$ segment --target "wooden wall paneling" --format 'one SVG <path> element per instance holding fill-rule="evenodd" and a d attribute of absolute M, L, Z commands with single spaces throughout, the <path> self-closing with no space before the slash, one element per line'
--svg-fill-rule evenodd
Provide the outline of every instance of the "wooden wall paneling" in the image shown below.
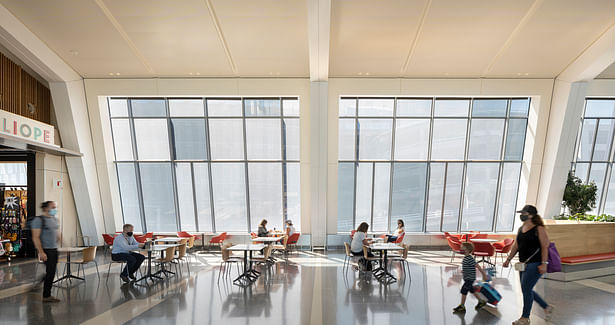
<path fill-rule="evenodd" d="M 607 253 L 615 251 L 615 223 L 581 223 L 577 224 L 553 224 L 545 225 L 550 241 L 555 243 L 560 254 L 560 256 L 565 257 L 594 254 Z"/>
<path fill-rule="evenodd" d="M 20 113 L 21 92 L 21 67 L 10 60 L 6 56 L 2 55 L 0 58 L 0 74 L 1 84 L 0 88 L 1 98 L 1 106 L 0 108 L 13 113 L 18 114 Z"/>

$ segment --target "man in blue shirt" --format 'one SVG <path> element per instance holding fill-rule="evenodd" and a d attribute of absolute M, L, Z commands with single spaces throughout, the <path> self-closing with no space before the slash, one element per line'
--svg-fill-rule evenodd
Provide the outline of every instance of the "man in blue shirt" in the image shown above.
<path fill-rule="evenodd" d="M 54 278 L 56 271 L 58 256 L 57 247 L 57 243 L 60 239 L 60 234 L 58 231 L 58 224 L 55 218 L 57 211 L 57 206 L 55 202 L 51 201 L 46 201 L 41 204 L 42 215 L 36 217 L 32 220 L 30 225 L 32 233 L 32 240 L 38 252 L 39 261 L 45 262 L 46 266 L 46 274 L 43 279 L 44 283 L 43 292 L 43 303 L 53 303 L 61 301 L 50 294 Z"/>
<path fill-rule="evenodd" d="M 129 279 L 136 280 L 134 274 L 139 268 L 145 258 L 142 254 L 132 252 L 135 250 L 144 246 L 144 244 L 137 242 L 133 236 L 133 225 L 129 224 L 125 224 L 123 227 L 123 233 L 115 237 L 112 248 L 112 260 L 117 261 L 125 261 L 127 264 L 120 275 L 121 279 L 126 283 L 131 280 Z"/>

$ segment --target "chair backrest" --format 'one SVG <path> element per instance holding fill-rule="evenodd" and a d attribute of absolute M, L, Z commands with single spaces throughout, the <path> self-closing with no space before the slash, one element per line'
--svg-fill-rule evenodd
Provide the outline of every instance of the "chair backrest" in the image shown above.
<path fill-rule="evenodd" d="M 233 243 L 228 242 L 230 243 L 225 243 L 221 248 L 222 255 L 222 259 L 223 261 L 227 261 L 228 260 L 230 256 L 230 251 L 227 249 L 232 246 L 233 246 Z"/>
<path fill-rule="evenodd" d="M 353 239 L 355 232 L 356 234 L 356 229 L 353 229 L 352 231 L 351 229 L 350 238 Z"/>
<path fill-rule="evenodd" d="M 102 234 L 103 239 L 106 245 L 112 246 L 113 245 L 114 237 L 112 235 L 106 234 Z"/>
<path fill-rule="evenodd" d="M 470 235 L 470 238 L 473 239 L 484 239 L 488 238 L 488 234 L 485 234 L 478 233 Z"/>
<path fill-rule="evenodd" d="M 186 245 L 188 241 L 188 238 L 182 238 L 181 240 L 180 238 L 179 244 L 182 245 Z"/>
<path fill-rule="evenodd" d="M 273 246 L 271 245 L 269 245 L 264 248 L 264 259 L 268 259 L 270 257 L 272 249 L 273 249 Z"/>
<path fill-rule="evenodd" d="M 451 236 L 449 232 L 444 232 L 445 238 L 447 238 Z"/>
<path fill-rule="evenodd" d="M 88 263 L 89 262 L 94 261 L 96 254 L 97 247 L 95 246 L 85 248 L 82 252 L 82 259 L 84 263 Z"/>
<path fill-rule="evenodd" d="M 403 244 L 401 244 L 404 249 L 402 252 L 402 257 L 404 260 L 407 259 L 409 249 L 409 245 Z"/>
<path fill-rule="evenodd" d="M 504 241 L 504 246 L 512 246 L 512 244 L 513 244 L 515 240 L 511 238 L 505 238 Z"/>
<path fill-rule="evenodd" d="M 138 243 L 145 243 L 146 241 L 146 240 L 145 236 L 141 235 L 135 235 L 137 234 L 133 235 L 135 239 Z"/>
<path fill-rule="evenodd" d="M 259 237 L 258 236 L 256 233 L 252 232 L 251 231 L 250 235 L 252 239 L 255 238 Z"/>
<path fill-rule="evenodd" d="M 405 236 L 405 232 L 402 232 L 404 233 L 400 233 L 402 234 L 398 236 L 397 240 L 394 241 L 394 243 L 398 244 L 403 242 L 403 240 Z"/>
<path fill-rule="evenodd" d="M 487 253 L 490 257 L 491 256 L 495 254 L 495 248 L 489 243 L 475 242 L 474 244 L 473 242 L 474 248 L 474 253 L 479 252 L 483 253 Z"/>
<path fill-rule="evenodd" d="M 215 236 L 210 239 L 210 243 L 214 244 L 215 243 L 222 243 L 224 240 L 226 233 L 222 233 L 222 234 Z"/>
<path fill-rule="evenodd" d="M 173 246 L 165 249 L 165 255 L 163 259 L 161 260 L 164 262 L 169 262 L 173 260 L 174 258 L 176 248 L 177 247 Z"/>
<path fill-rule="evenodd" d="M 178 237 L 185 238 L 186 238 L 195 237 L 187 232 L 183 231 L 178 231 L 180 232 L 177 232 Z"/>
<path fill-rule="evenodd" d="M 455 237 L 448 237 L 447 240 L 447 242 L 449 246 L 452 250 L 457 252 L 461 250 L 461 243 L 452 239 Z"/>
<path fill-rule="evenodd" d="M 195 238 L 196 237 L 192 236 L 188 239 L 187 248 L 192 248 L 194 246 Z"/>
<path fill-rule="evenodd" d="M 180 259 L 184 257 L 185 257 L 186 253 L 187 247 L 186 243 L 184 243 L 180 245 L 178 251 L 178 258 Z"/>
<path fill-rule="evenodd" d="M 344 244 L 346 256 L 351 257 L 353 256 L 351 252 L 351 248 L 349 243 L 345 242 L 344 243 Z"/>
<path fill-rule="evenodd" d="M 296 244 L 298 242 L 300 235 L 300 233 L 293 233 L 289 238 L 287 243 L 290 244 Z"/>
<path fill-rule="evenodd" d="M 143 236 L 143 237 L 147 239 L 149 239 L 153 238 L 153 232 L 149 232 L 147 233 Z"/>
<path fill-rule="evenodd" d="M 288 245 L 289 236 L 285 235 L 284 235 L 282 239 L 282 245 L 286 250 L 287 243 Z"/>
<path fill-rule="evenodd" d="M 364 257 L 365 258 L 367 259 L 369 256 L 369 247 L 365 245 L 363 245 L 363 249 Z"/>

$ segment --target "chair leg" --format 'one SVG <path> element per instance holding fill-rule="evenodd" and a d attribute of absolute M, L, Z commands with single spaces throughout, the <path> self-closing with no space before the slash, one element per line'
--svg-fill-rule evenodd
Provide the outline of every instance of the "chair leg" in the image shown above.
<path fill-rule="evenodd" d="M 110 270 L 112 263 L 109 263 L 108 270 L 106 278 L 106 282 L 108 282 L 108 281 Z"/>
<path fill-rule="evenodd" d="M 94 261 L 97 273 L 98 279 L 100 280 L 99 270 L 98 267 L 97 262 L 95 259 Z"/>

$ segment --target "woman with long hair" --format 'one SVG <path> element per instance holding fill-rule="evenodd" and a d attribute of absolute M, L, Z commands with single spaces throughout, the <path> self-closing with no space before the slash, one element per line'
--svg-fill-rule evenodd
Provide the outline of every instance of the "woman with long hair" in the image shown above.
<path fill-rule="evenodd" d="M 400 236 L 405 232 L 404 227 L 404 222 L 402 219 L 398 219 L 397 222 L 397 228 L 394 233 L 395 234 L 390 235 L 386 234 L 387 242 L 394 242 L 398 240 L 399 236 Z"/>
<path fill-rule="evenodd" d="M 357 228 L 352 239 L 351 246 L 351 253 L 355 256 L 363 256 L 363 245 L 369 245 L 374 241 L 367 238 L 367 234 L 369 226 L 367 222 L 362 222 Z M 371 269 L 371 262 L 364 260 L 364 264 L 365 270 L 370 271 Z M 367 256 L 374 256 L 370 251 Z"/>

